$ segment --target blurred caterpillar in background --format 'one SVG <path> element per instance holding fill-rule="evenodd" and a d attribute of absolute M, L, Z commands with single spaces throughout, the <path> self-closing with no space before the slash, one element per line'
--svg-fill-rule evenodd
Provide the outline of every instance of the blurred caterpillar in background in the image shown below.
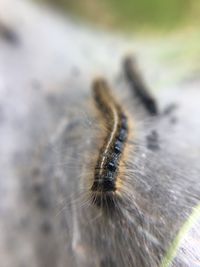
<path fill-rule="evenodd" d="M 183 267 L 200 266 L 200 157 L 199 82 L 185 90 L 181 88 L 154 94 L 146 85 L 133 56 L 126 57 L 121 65 L 121 59 L 124 53 L 114 49 L 112 38 L 97 36 L 96 31 L 80 29 L 70 21 L 64 22 L 25 2 L 15 3 L 11 0 L 5 0 L 2 10 L 12 10 L 9 27 L 4 25 L 0 38 L 0 82 L 1 97 L 0 106 L 1 137 L 0 142 L 1 151 L 0 190 L 0 267 L 47 267 L 123 267 Z M 101 73 L 102 78 L 94 79 L 96 72 Z M 17 34 L 12 29 L 12 23 L 17 28 Z M 9 30 L 15 38 L 4 32 Z"/>

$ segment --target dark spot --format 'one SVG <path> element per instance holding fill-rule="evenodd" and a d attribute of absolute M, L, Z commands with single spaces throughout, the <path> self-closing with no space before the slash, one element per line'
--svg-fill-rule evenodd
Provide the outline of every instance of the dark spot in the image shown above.
<path fill-rule="evenodd" d="M 123 129 L 127 129 L 127 118 L 123 115 L 121 119 L 121 126 Z"/>
<path fill-rule="evenodd" d="M 174 103 L 169 104 L 165 109 L 164 108 L 163 115 L 169 115 L 173 112 L 174 112 L 175 109 L 177 109 L 177 105 Z"/>
<path fill-rule="evenodd" d="M 147 137 L 147 145 L 148 149 L 153 150 L 151 151 L 155 151 L 159 149 L 160 148 L 159 145 L 158 140 L 159 142 L 158 138 L 159 140 L 158 134 L 154 129 Z"/>
<path fill-rule="evenodd" d="M 148 98 L 143 96 L 143 102 L 144 104 L 152 115 L 157 115 L 158 111 L 157 113 L 157 108 L 155 102 L 156 101 L 152 98 L 148 97 Z"/>
<path fill-rule="evenodd" d="M 103 187 L 104 191 L 103 189 L 104 192 L 109 191 L 113 191 L 115 187 L 115 184 L 113 179 L 104 179 L 103 182 Z"/>
<path fill-rule="evenodd" d="M 38 194 L 42 192 L 42 185 L 39 183 L 35 183 L 33 186 L 33 191 Z"/>
<path fill-rule="evenodd" d="M 10 44 L 15 46 L 19 44 L 20 40 L 19 42 L 19 37 L 15 31 L 2 23 L 1 21 L 0 23 L 0 35 L 4 40 Z"/>
<path fill-rule="evenodd" d="M 126 138 L 127 132 L 126 130 L 122 128 L 121 130 L 120 128 L 119 137 L 118 135 L 118 140 L 123 142 Z"/>
<path fill-rule="evenodd" d="M 41 224 L 40 230 L 41 228 L 42 233 L 44 233 L 46 235 L 50 234 L 52 229 L 51 224 L 49 222 L 45 221 Z"/>
<path fill-rule="evenodd" d="M 172 124 L 176 124 L 178 120 L 177 117 L 173 116 L 172 118 L 171 116 L 170 123 Z"/>
<path fill-rule="evenodd" d="M 45 185 L 40 182 L 38 182 L 33 185 L 33 191 L 35 194 L 36 199 L 36 203 L 39 208 L 43 210 L 47 210 L 48 209 L 50 205 L 49 201 L 49 197 L 46 191 L 46 189 Z"/>
<path fill-rule="evenodd" d="M 35 178 L 36 177 L 40 175 L 40 169 L 36 167 L 34 169 L 33 167 L 32 174 Z"/>
<path fill-rule="evenodd" d="M 95 179 L 92 186 L 91 190 L 94 191 L 102 192 L 113 191 L 115 188 L 115 182 L 113 174 L 113 172 L 109 170 L 105 170 L 101 177 L 100 178 L 98 174 L 95 175 Z"/>
<path fill-rule="evenodd" d="M 75 132 L 77 127 L 81 125 L 80 124 L 82 121 L 79 119 L 71 119 L 71 121 L 66 123 L 66 125 L 65 130 L 67 134 L 66 134 L 64 139 L 63 142 L 63 143 L 68 145 L 71 140 L 72 139 L 68 137 L 70 136 L 71 138 L 71 134 L 73 138 L 74 136 L 74 132 Z"/>
<path fill-rule="evenodd" d="M 37 201 L 37 205 L 43 210 L 45 210 L 49 208 L 49 203 L 47 198 L 41 193 L 38 197 Z"/>
<path fill-rule="evenodd" d="M 114 152 L 117 154 L 121 153 L 123 148 L 123 143 L 118 140 L 117 140 L 114 145 Z"/>
<path fill-rule="evenodd" d="M 110 171 L 114 172 L 116 169 L 117 168 L 116 163 L 111 161 L 111 163 L 110 161 L 107 165 L 107 167 Z"/>

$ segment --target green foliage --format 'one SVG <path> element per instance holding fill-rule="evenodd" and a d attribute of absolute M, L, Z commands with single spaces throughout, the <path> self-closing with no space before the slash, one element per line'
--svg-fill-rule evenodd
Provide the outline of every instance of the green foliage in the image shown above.
<path fill-rule="evenodd" d="M 170 30 L 182 25 L 200 25 L 200 1 L 194 0 L 40 0 L 43 1 L 50 2 L 63 8 L 67 11 L 91 21 L 97 24 L 122 30 L 139 30 L 143 29 L 162 30 Z"/>
<path fill-rule="evenodd" d="M 119 0 L 103 0 L 112 6 L 114 12 L 122 24 L 127 27 L 132 27 L 130 26 L 137 27 L 162 27 L 167 28 L 179 24 L 187 15 L 191 5 L 191 1 L 185 0 L 169 0 L 165 1 L 161 0 L 127 0 L 123 1 Z"/>

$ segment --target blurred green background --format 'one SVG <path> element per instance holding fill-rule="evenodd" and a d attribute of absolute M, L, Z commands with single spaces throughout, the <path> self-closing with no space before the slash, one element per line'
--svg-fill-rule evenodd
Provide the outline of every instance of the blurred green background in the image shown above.
<path fill-rule="evenodd" d="M 193 27 L 197 28 L 200 24 L 200 1 L 198 0 L 147 0 L 41 0 L 58 6 L 67 12 L 90 21 L 96 24 L 110 29 L 128 31 L 144 31 L 148 30 L 159 31 L 170 31 L 182 27 Z"/>

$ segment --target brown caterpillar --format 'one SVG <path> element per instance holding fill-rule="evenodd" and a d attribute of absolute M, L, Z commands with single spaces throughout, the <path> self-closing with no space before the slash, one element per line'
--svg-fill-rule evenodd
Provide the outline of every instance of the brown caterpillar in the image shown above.
<path fill-rule="evenodd" d="M 102 79 L 99 79 L 93 82 L 93 95 L 97 106 L 102 116 L 107 127 L 107 134 L 104 140 L 101 148 L 99 154 L 96 164 L 94 172 L 94 181 L 92 185 L 91 190 L 93 193 L 93 201 L 98 205 L 103 205 L 105 201 L 108 204 L 112 202 L 112 195 L 116 192 L 117 188 L 118 168 L 120 160 L 122 156 L 125 144 L 127 140 L 128 132 L 128 126 L 127 117 L 123 111 L 121 107 L 115 100 L 111 94 L 108 85 L 106 81 Z"/>

